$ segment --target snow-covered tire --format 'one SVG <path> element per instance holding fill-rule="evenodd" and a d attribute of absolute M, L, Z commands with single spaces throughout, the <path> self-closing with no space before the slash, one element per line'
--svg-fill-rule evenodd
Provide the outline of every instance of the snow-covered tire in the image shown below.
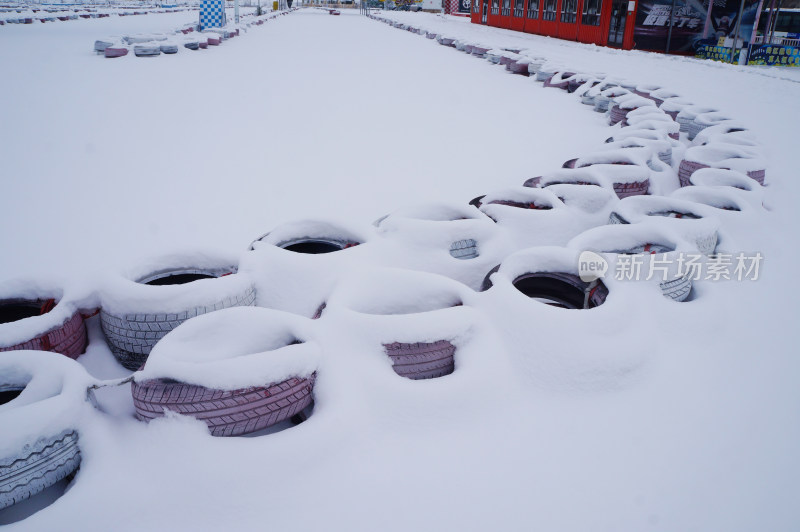
<path fill-rule="evenodd" d="M 712 254 L 716 248 L 719 238 L 719 221 L 714 212 L 714 208 L 691 201 L 683 200 L 677 198 L 654 196 L 639 196 L 625 199 L 619 202 L 609 216 L 608 224 L 635 224 L 647 221 L 651 224 L 657 224 L 666 227 L 672 226 L 679 236 L 703 254 Z M 661 223 L 660 218 L 670 221 Z"/>
<path fill-rule="evenodd" d="M 138 45 L 134 46 L 134 53 L 136 57 L 153 57 L 161 55 L 161 50 L 160 45 L 156 44 L 152 45 Z"/>
<path fill-rule="evenodd" d="M 614 183 L 613 188 L 619 199 L 622 199 L 630 196 L 641 195 L 646 195 L 648 194 L 650 183 L 648 179 L 639 182 L 627 183 Z"/>
<path fill-rule="evenodd" d="M 128 48 L 122 47 L 117 47 L 109 46 L 104 49 L 104 58 L 116 58 L 126 56 L 129 52 Z"/>
<path fill-rule="evenodd" d="M 618 105 L 614 105 L 611 109 L 609 115 L 609 124 L 614 125 L 624 121 L 629 110 L 630 109 L 623 109 Z"/>
<path fill-rule="evenodd" d="M 305 378 L 292 378 L 263 387 L 252 387 L 235 390 L 220 390 L 163 379 L 148 380 L 140 383 L 134 382 L 132 386 L 133 399 L 137 417 L 141 420 L 147 421 L 164 416 L 167 410 L 193 417 L 206 423 L 213 436 L 236 436 L 260 430 L 290 418 L 311 404 L 315 378 L 313 374 Z"/>
<path fill-rule="evenodd" d="M 691 176 L 695 171 L 705 168 L 717 168 L 735 170 L 745 174 L 763 186 L 765 179 L 765 170 L 766 164 L 756 148 L 752 147 L 717 144 L 709 145 L 695 146 L 687 149 L 679 166 L 679 180 L 682 187 L 691 185 Z"/>
<path fill-rule="evenodd" d="M 99 54 L 104 53 L 105 49 L 114 45 L 113 41 L 96 40 L 94 44 L 94 51 Z"/>
<path fill-rule="evenodd" d="M 75 471 L 81 460 L 78 444 L 78 427 L 91 407 L 86 400 L 87 388 L 95 382 L 79 363 L 57 354 L 39 351 L 22 350 L 0 354 L 0 509 L 10 506 L 40 492 Z"/>
<path fill-rule="evenodd" d="M 691 292 L 693 283 L 689 274 L 675 279 L 660 282 L 660 287 L 663 295 L 668 298 L 678 302 L 683 302 L 688 298 Z"/>
<path fill-rule="evenodd" d="M 239 306 L 253 306 L 255 302 L 255 290 L 252 286 L 239 293 L 209 304 L 194 307 L 178 313 L 120 314 L 114 314 L 105 311 L 101 311 L 101 325 L 112 352 L 117 359 L 125 368 L 135 371 L 144 364 L 153 346 L 165 335 L 189 318 L 219 310 Z"/>
<path fill-rule="evenodd" d="M 490 49 L 489 47 L 481 45 L 474 45 L 471 47 L 470 54 L 472 55 L 483 58 L 485 55 Z"/>
<path fill-rule="evenodd" d="M 263 429 L 293 416 L 310 404 L 318 366 L 319 348 L 315 342 L 309 340 L 309 319 L 260 307 L 240 307 L 207 314 L 187 321 L 164 338 L 153 350 L 145 366 L 133 376 L 132 394 L 138 419 L 147 421 L 163 416 L 169 411 L 193 417 L 204 422 L 214 436 L 235 436 Z"/>
<path fill-rule="evenodd" d="M 83 316 L 73 303 L 61 300 L 57 303 L 51 298 L 53 294 L 47 291 L 41 291 L 37 299 L 15 297 L 15 291 L 9 291 L 6 298 L 0 297 L 0 338 L 0 352 L 22 350 L 52 351 L 74 359 L 86 351 L 87 343 L 87 335 Z"/>
<path fill-rule="evenodd" d="M 394 371 L 400 376 L 415 380 L 436 378 L 451 374 L 455 368 L 454 360 L 455 346 L 446 339 L 430 343 L 393 343 L 384 345 L 386 353 L 392 361 Z"/>
<path fill-rule="evenodd" d="M 479 254 L 477 241 L 473 239 L 466 239 L 453 242 L 450 248 L 450 255 L 455 258 L 463 260 L 467 260 L 477 258 Z"/>
<path fill-rule="evenodd" d="M 110 310 L 104 306 L 101 310 L 101 325 L 109 346 L 116 359 L 127 369 L 134 371 L 140 368 L 145 362 L 154 345 L 169 332 L 190 318 L 212 312 L 233 307 L 255 305 L 256 295 L 254 286 L 250 283 L 242 283 L 227 294 L 217 292 L 213 295 L 204 293 L 209 299 L 199 304 L 193 304 L 178 311 L 171 308 L 163 311 L 143 311 L 139 308 L 131 307 L 130 311 Z M 148 275 L 135 282 L 144 285 L 172 276 L 196 275 L 222 279 L 235 272 L 234 268 L 217 269 L 207 268 L 175 268 Z M 146 302 L 149 308 L 158 308 L 163 300 L 157 286 L 146 286 L 152 299 Z M 186 291 L 191 292 L 190 283 L 185 283 Z"/>
<path fill-rule="evenodd" d="M 556 73 L 552 76 L 545 80 L 544 79 L 543 87 L 548 87 L 560 89 L 564 90 L 568 90 L 569 84 L 569 78 L 575 75 L 575 72 L 562 71 Z"/>
<path fill-rule="evenodd" d="M 0 459 L 0 510 L 35 495 L 71 474 L 79 467 L 81 460 L 76 430 L 68 430 L 54 437 L 41 439 L 26 447 L 18 455 Z"/>
<path fill-rule="evenodd" d="M 588 283 L 583 281 L 576 275 L 564 272 L 531 272 L 516 277 L 512 283 L 515 288 L 530 298 L 540 300 L 550 301 L 552 305 L 570 309 L 590 309 L 602 305 L 605 301 L 608 294 L 608 287 L 599 279 Z"/>
<path fill-rule="evenodd" d="M 21 343 L 5 347 L 0 347 L 0 351 L 27 350 L 53 351 L 74 359 L 85 352 L 87 344 L 87 335 L 84 321 L 80 312 L 75 312 L 64 324 L 44 334 L 39 335 Z"/>
<path fill-rule="evenodd" d="M 250 244 L 248 250 L 252 251 L 261 245 L 271 245 L 294 253 L 311 255 L 331 253 L 351 248 L 363 244 L 363 239 L 344 229 L 325 223 L 308 221 L 302 222 L 287 223 L 259 237 Z"/>
<path fill-rule="evenodd" d="M 508 64 L 507 68 L 511 73 L 522 75 L 526 77 L 530 75 L 528 68 L 530 64 L 525 60 L 519 60 Z"/>

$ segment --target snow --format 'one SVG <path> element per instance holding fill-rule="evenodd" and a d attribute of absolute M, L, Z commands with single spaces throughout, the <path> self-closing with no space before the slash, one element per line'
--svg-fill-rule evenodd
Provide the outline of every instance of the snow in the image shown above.
<path fill-rule="evenodd" d="M 0 355 L 0 390 L 23 390 L 14 402 L 0 405 L 0 426 L 5 428 L 0 439 L 0 456 L 6 458 L 18 454 L 25 445 L 35 442 L 38 438 L 51 437 L 82 422 L 81 417 L 90 413 L 91 408 L 85 400 L 87 388 L 95 382 L 80 364 L 59 354 L 37 351 L 13 351 Z"/>
<path fill-rule="evenodd" d="M 420 12 L 384 15 L 488 48 L 515 48 L 577 73 L 601 71 L 631 87 L 659 86 L 702 108 L 713 107 L 748 127 L 748 134 L 715 132 L 756 143 L 768 171 L 763 189 L 737 171 L 703 168 L 691 177 L 705 190 L 657 188 L 670 197 L 615 198 L 609 184 L 637 167 L 558 169 L 566 159 L 602 152 L 604 139 L 626 132 L 569 95 L 427 39 L 342 10 L 340 18 L 309 9 L 273 20 L 209 50 L 150 58 L 103 59 L 92 52 L 93 41 L 106 35 L 171 32 L 197 17 L 193 12 L 0 27 L 0 65 L 15 73 L 1 84 L 0 162 L 5 179 L 0 204 L 3 293 L 63 289 L 63 299 L 123 306 L 153 301 L 149 288 L 166 290 L 156 306 L 187 304 L 185 286 L 150 287 L 133 282 L 161 268 L 239 265 L 238 274 L 192 284 L 202 292 L 231 283 L 255 283 L 260 308 L 230 309 L 189 320 L 162 340 L 140 377 L 170 375 L 211 385 L 237 386 L 316 369 L 315 404 L 308 421 L 242 438 L 211 438 L 202 422 L 174 415 L 146 424 L 135 419 L 128 384 L 97 390 L 98 410 L 83 401 L 88 384 L 131 375 L 112 360 L 95 317 L 88 322 L 90 346 L 76 363 L 55 355 L 28 352 L 0 353 L 0 379 L 32 382 L 16 402 L 0 408 L 0 449 L 12 449 L 26 437 L 73 424 L 79 428 L 83 465 L 65 495 L 8 530 L 100 530 L 268 528 L 287 530 L 796 530 L 798 523 L 798 360 L 792 334 L 798 315 L 789 290 L 799 256 L 791 235 L 798 222 L 792 117 L 800 116 L 800 71 L 745 67 L 595 47 L 501 30 Z M 532 301 L 513 287 L 515 276 L 534 271 L 575 272 L 581 247 L 638 244 L 655 236 L 686 250 L 717 234 L 724 252 L 760 252 L 765 256 L 759 281 L 696 282 L 690 303 L 670 302 L 653 283 L 608 281 L 609 297 L 595 310 L 567 310 Z M 454 374 L 427 382 L 397 377 L 383 344 L 448 340 L 456 346 Z M 303 255 L 279 248 L 285 236 L 310 236 L 312 231 L 358 239 L 360 245 L 325 255 Z M 539 211 L 494 204 L 475 209 L 466 202 L 479 195 L 548 198 L 557 208 Z M 605 186 L 551 184 L 543 189 L 521 190 L 524 180 L 544 174 L 544 185 L 561 175 L 586 175 Z M 448 254 L 452 241 L 476 239 L 479 257 L 460 261 Z M 675 207 L 704 216 L 700 221 L 648 215 Z M 611 209 L 632 218 L 629 226 L 606 225 Z M 663 121 L 643 113 L 637 126 L 659 131 Z M 500 263 L 491 290 L 476 292 L 487 272 Z M 2 341 L 29 325 L 21 322 L 0 328 Z M 278 347 L 291 331 L 307 343 Z M 663 179 L 675 181 L 677 162 Z M 308 320 L 325 301 L 321 319 Z M 0 524 L 17 519 L 0 511 Z M 732 202 L 740 211 L 718 209 Z"/>
<path fill-rule="evenodd" d="M 97 279 L 97 306 L 114 314 L 173 313 L 223 300 L 232 294 L 241 293 L 254 283 L 246 274 L 230 274 L 236 271 L 237 256 L 217 252 L 187 251 L 174 254 L 149 258 L 133 265 L 117 274 L 107 274 Z M 186 272 L 210 275 L 218 278 L 197 280 L 190 286 L 184 284 L 160 286 L 147 285 L 145 281 L 168 274 Z"/>
<path fill-rule="evenodd" d="M 232 390 L 281 382 L 291 377 L 307 377 L 317 370 L 320 348 L 311 341 L 307 321 L 297 316 L 262 308 L 239 307 L 221 310 L 184 322 L 154 347 L 143 370 L 135 374 L 136 382 L 143 382 L 151 379 L 166 378 L 216 389 Z"/>

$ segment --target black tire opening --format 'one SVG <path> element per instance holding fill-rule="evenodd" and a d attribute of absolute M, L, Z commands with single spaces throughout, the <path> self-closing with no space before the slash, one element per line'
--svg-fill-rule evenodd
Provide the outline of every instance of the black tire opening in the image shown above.
<path fill-rule="evenodd" d="M 13 301 L 0 302 L 0 323 L 9 323 L 21 320 L 26 318 L 38 316 L 46 313 L 50 309 L 44 309 L 42 301 L 21 301 L 17 300 Z"/>
<path fill-rule="evenodd" d="M 699 219 L 703 217 L 689 212 L 674 210 L 666 210 L 664 211 L 652 212 L 649 216 L 657 216 L 670 218 L 683 219 Z"/>
<path fill-rule="evenodd" d="M 145 284 L 153 286 L 180 285 L 203 279 L 211 279 L 216 277 L 212 275 L 195 273 L 180 273 L 178 274 L 171 274 L 148 281 Z"/>
<path fill-rule="evenodd" d="M 285 246 L 281 246 L 283 249 L 297 253 L 308 254 L 321 254 L 335 252 L 344 249 L 342 245 L 324 241 L 310 240 L 290 244 Z"/>
<path fill-rule="evenodd" d="M 539 210 L 551 210 L 553 206 L 544 204 L 539 204 L 533 201 L 527 202 L 521 202 L 510 200 L 493 200 L 487 204 L 494 204 L 507 206 L 524 209 Z"/>
<path fill-rule="evenodd" d="M 477 208 L 480 208 L 483 198 L 485 198 L 485 195 L 481 195 L 473 199 L 469 202 L 469 205 L 471 205 Z"/>
<path fill-rule="evenodd" d="M 14 389 L 12 390 L 0 390 L 0 405 L 8 403 L 15 399 L 22 393 L 23 389 Z"/>
<path fill-rule="evenodd" d="M 513 283 L 514 287 L 530 298 L 552 306 L 570 309 L 589 309 L 598 306 L 604 302 L 608 291 L 604 284 L 599 280 L 594 283 L 585 283 L 576 276 L 562 273 L 539 273 L 523 275 Z"/>

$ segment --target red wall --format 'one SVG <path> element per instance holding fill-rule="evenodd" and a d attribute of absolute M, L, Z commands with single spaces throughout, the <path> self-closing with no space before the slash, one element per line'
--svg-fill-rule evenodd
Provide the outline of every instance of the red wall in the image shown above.
<path fill-rule="evenodd" d="M 523 20 L 523 27 L 522 31 L 529 33 L 538 34 L 539 32 L 539 24 L 541 16 L 541 2 L 539 8 L 539 18 L 531 19 L 527 18 L 527 12 L 530 0 L 526 0 L 525 5 L 525 10 L 526 16 Z"/>
<path fill-rule="evenodd" d="M 546 0 L 540 0 L 539 23 L 539 29 L 538 34 L 542 35 L 553 36 L 553 37 L 557 36 L 558 16 L 561 6 L 561 0 L 558 1 L 556 7 L 557 15 L 555 20 L 550 21 L 546 21 L 542 19 L 545 1 Z"/>
<path fill-rule="evenodd" d="M 474 5 L 470 16 L 471 20 L 471 22 L 476 24 L 480 24 L 480 20 L 481 16 L 480 12 L 476 13 L 475 11 L 474 13 Z M 480 9 L 482 4 L 478 3 Z"/>
<path fill-rule="evenodd" d="M 603 0 L 602 9 L 599 26 L 584 25 L 580 23 L 584 0 L 579 0 L 576 23 L 560 23 L 562 0 L 558 0 L 557 5 L 556 20 L 550 21 L 542 20 L 544 5 L 544 0 L 539 0 L 539 17 L 535 19 L 527 19 L 528 0 L 525 1 L 525 18 L 518 18 L 511 16 L 494 15 L 488 14 L 487 25 L 535 34 L 557 37 L 562 39 L 602 45 L 607 45 L 609 27 L 611 15 L 612 0 Z M 633 49 L 633 33 L 636 17 L 636 11 L 628 13 L 624 38 L 623 49 Z M 472 13 L 472 23 L 480 23 L 480 14 Z"/>

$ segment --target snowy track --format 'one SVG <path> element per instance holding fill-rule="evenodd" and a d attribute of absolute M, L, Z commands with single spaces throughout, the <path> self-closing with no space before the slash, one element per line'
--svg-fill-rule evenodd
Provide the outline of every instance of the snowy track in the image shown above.
<path fill-rule="evenodd" d="M 422 201 L 465 201 L 494 187 L 520 184 L 538 167 L 550 168 L 602 141 L 607 132 L 602 118 L 567 104 L 567 97 L 555 91 L 534 95 L 526 80 L 494 71 L 492 65 L 456 55 L 429 42 L 348 13 L 336 18 L 315 10 L 278 18 L 214 49 L 154 58 L 105 59 L 90 52 L 94 40 L 110 33 L 166 31 L 191 20 L 192 14 L 160 15 L 71 22 L 62 26 L 8 27 L 0 35 L 0 63 L 14 69 L 16 75 L 0 88 L 5 105 L 0 140 L 4 174 L 14 183 L 14 195 L 0 194 L 2 220 L 25 219 L 32 233 L 48 240 L 47 247 L 30 246 L 28 236 L 15 231 L 0 234 L 0 248 L 10 251 L 0 265 L 0 277 L 52 272 L 51 256 L 59 256 L 59 269 L 69 275 L 119 267 L 143 255 L 172 253 L 176 246 L 243 250 L 252 239 L 284 221 L 315 216 L 335 216 L 366 223 L 398 207 Z M 498 95 L 491 111 L 472 112 L 488 93 Z M 29 202 L 46 205 L 47 215 L 30 219 Z M 552 128 L 551 123 L 570 122 L 570 129 Z M 551 132 L 544 138 L 534 135 L 538 128 Z"/>
<path fill-rule="evenodd" d="M 437 320 L 416 314 L 412 324 L 433 338 L 443 326 L 458 342 L 454 374 L 421 383 L 396 377 L 382 358 L 367 356 L 386 330 L 404 331 L 413 318 L 380 315 L 374 299 L 429 303 L 411 287 L 449 285 L 407 272 L 347 276 L 314 327 L 326 352 L 320 361 L 313 416 L 299 427 L 254 438 L 216 439 L 189 418 L 136 422 L 127 388 L 97 394 L 110 415 L 100 416 L 81 433 L 82 466 L 71 490 L 50 507 L 11 529 L 48 530 L 60 523 L 87 530 L 265 528 L 287 530 L 793 530 L 797 524 L 797 362 L 789 332 L 798 318 L 785 293 L 799 254 L 791 243 L 798 193 L 787 116 L 797 116 L 797 84 L 777 77 L 676 59 L 613 52 L 534 38 L 525 39 L 567 63 L 672 88 L 703 104 L 715 105 L 751 126 L 768 151 L 766 212 L 733 223 L 737 240 L 765 255 L 763 278 L 753 283 L 705 283 L 694 302 L 683 304 L 622 290 L 603 307 L 586 312 L 534 305 L 504 282 L 481 295 L 452 282 L 463 306 L 435 309 Z M 361 225 L 404 204 L 438 200 L 466 201 L 479 194 L 512 187 L 594 150 L 614 131 L 578 99 L 421 37 L 354 16 L 307 12 L 284 17 L 205 54 L 108 62 L 89 53 L 91 39 L 73 35 L 46 69 L 27 63 L 18 78 L 0 88 L 11 125 L 0 130 L 5 166 L 0 209 L 4 230 L 0 235 L 0 280 L 27 274 L 92 281 L 90 272 L 114 270 L 149 255 L 195 246 L 238 252 L 261 233 L 290 219 L 333 215 Z M 101 378 L 128 374 L 112 362 L 96 319 L 89 322 L 90 348 L 79 360 Z M 484 37 L 519 38 L 514 34 L 429 17 L 432 22 Z M 225 94 L 219 117 L 204 105 L 210 94 Z M 64 97 L 51 98 L 36 80 L 58 87 Z M 0 65 L 12 58 L 0 32 Z M 738 90 L 719 96 L 719 88 L 735 82 Z M 47 205 L 46 216 L 31 216 L 36 205 Z"/>

